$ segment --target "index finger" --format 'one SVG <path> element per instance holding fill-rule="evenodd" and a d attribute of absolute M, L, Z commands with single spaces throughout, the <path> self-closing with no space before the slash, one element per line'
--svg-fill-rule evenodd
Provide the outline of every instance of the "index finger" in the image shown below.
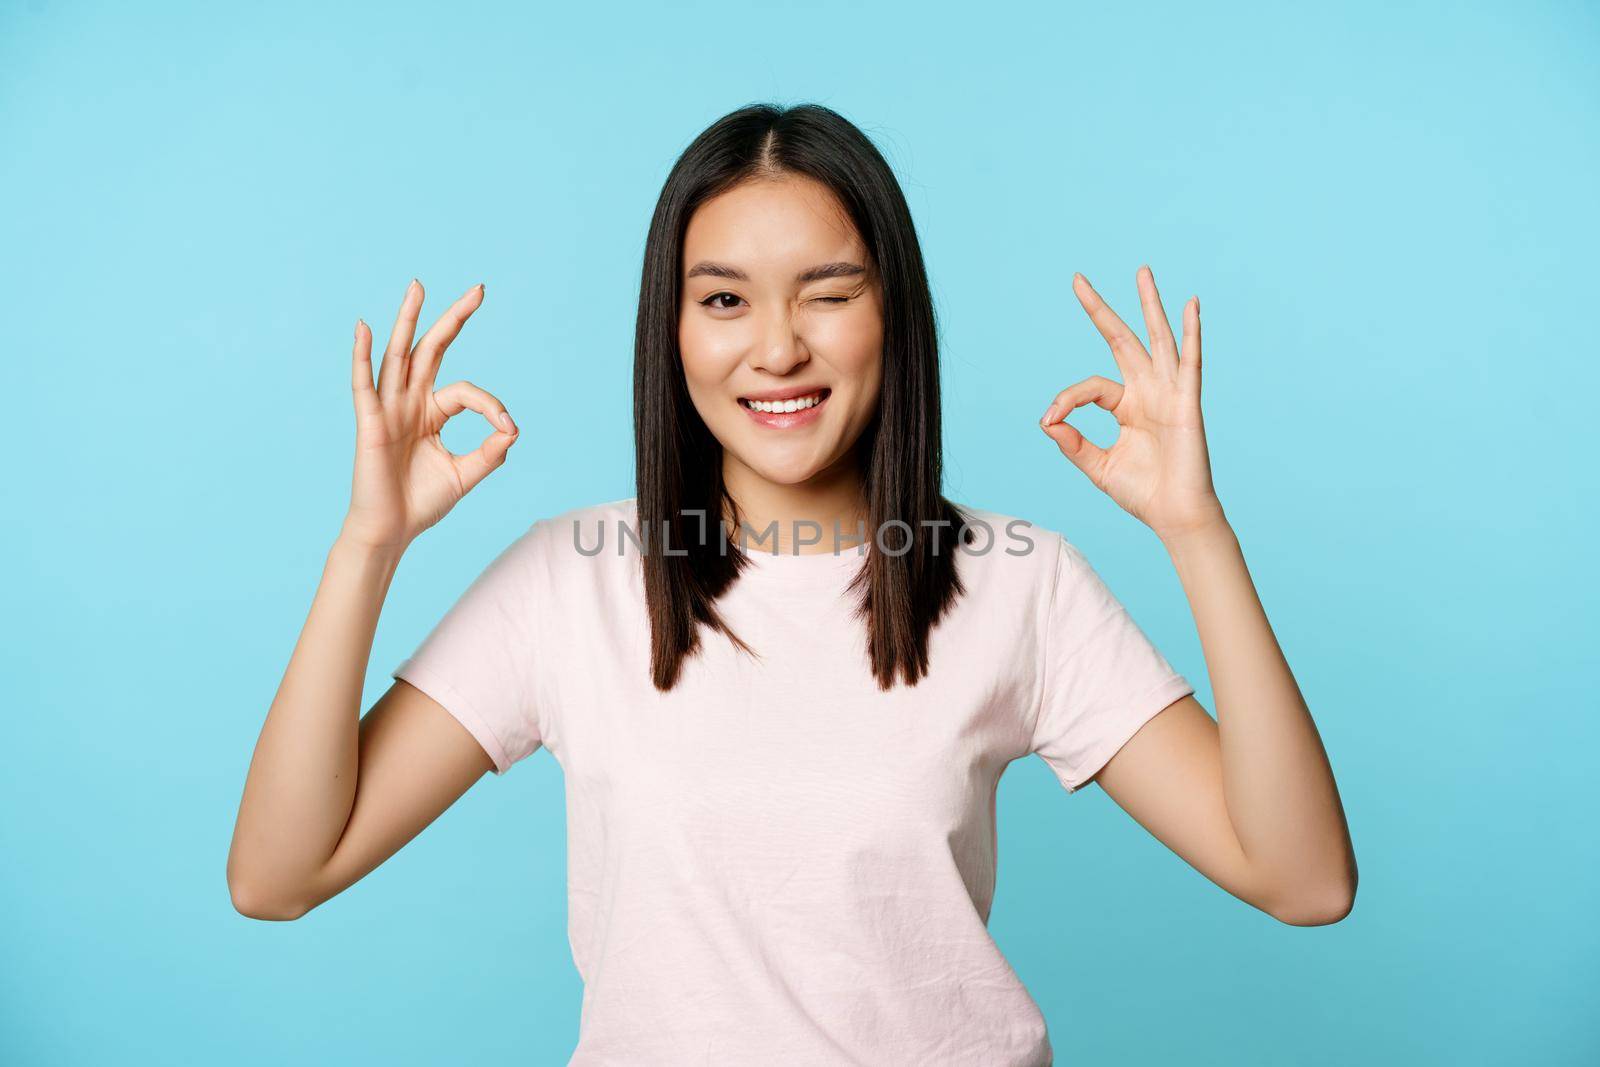
<path fill-rule="evenodd" d="M 1073 289 L 1094 324 L 1110 347 L 1113 357 L 1122 373 L 1125 382 L 1140 376 L 1151 368 L 1151 360 L 1137 336 L 1105 302 L 1081 273 L 1074 273 Z"/>

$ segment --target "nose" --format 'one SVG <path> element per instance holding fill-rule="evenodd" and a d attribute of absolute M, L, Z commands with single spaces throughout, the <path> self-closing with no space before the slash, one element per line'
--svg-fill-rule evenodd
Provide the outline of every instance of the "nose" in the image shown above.
<path fill-rule="evenodd" d="M 769 315 L 755 340 L 749 362 L 751 366 L 781 376 L 789 373 L 809 360 L 808 350 L 796 331 L 792 316 L 785 307 Z"/>

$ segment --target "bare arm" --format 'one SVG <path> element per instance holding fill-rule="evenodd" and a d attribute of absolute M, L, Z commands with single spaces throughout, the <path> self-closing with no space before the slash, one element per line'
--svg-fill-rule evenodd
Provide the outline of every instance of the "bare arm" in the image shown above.
<path fill-rule="evenodd" d="M 396 683 L 360 718 L 360 698 L 378 614 L 397 561 L 357 545 L 335 542 L 301 636 L 257 742 L 245 786 L 226 870 L 234 906 L 243 914 L 260 919 L 294 919 L 351 885 L 384 861 L 461 796 L 493 764 L 478 742 L 432 699 L 403 681 Z"/>
<path fill-rule="evenodd" d="M 1357 882 L 1356 862 L 1332 770 L 1309 711 L 1268 622 L 1231 529 L 1224 526 L 1168 547 L 1195 617 L 1217 705 L 1215 722 L 1192 696 L 1184 698 L 1145 725 L 1096 776 L 1103 789 L 1136 820 L 1196 868 L 1230 892 L 1289 924 L 1320 925 L 1341 920 L 1352 908 Z"/>
<path fill-rule="evenodd" d="M 478 286 L 457 301 L 411 349 L 423 288 L 414 281 L 404 300 L 374 387 L 371 363 L 371 331 L 359 322 L 355 337 L 352 386 L 357 419 L 357 445 L 351 509 L 330 551 L 308 617 L 260 733 L 248 771 L 227 863 L 227 879 L 234 906 L 243 914 L 262 919 L 294 919 L 347 887 L 389 857 L 459 797 L 493 764 L 472 736 L 433 700 L 404 682 L 394 684 L 362 719 L 360 696 L 382 603 L 407 546 L 504 460 L 516 432 L 500 403 L 478 387 L 460 381 L 434 392 L 433 380 L 444 351 L 483 298 Z M 444 449 L 437 433 L 448 418 L 468 407 L 503 425 L 469 456 L 453 456 Z"/>
<path fill-rule="evenodd" d="M 1289 924 L 1318 925 L 1338 921 L 1353 907 L 1358 869 L 1331 766 L 1305 702 L 1261 605 L 1235 535 L 1213 490 L 1199 404 L 1201 353 L 1198 300 L 1185 304 L 1181 359 L 1148 268 L 1137 279 L 1151 344 L 1150 352 L 1080 275 L 1073 286 L 1125 376 L 1123 384 L 1095 377 L 1061 392 L 1042 424 L 1067 457 L 1123 507 L 1152 527 L 1166 546 L 1190 602 L 1219 709 L 1215 722 L 1191 695 L 1155 715 L 1095 776 L 1104 790 L 1149 831 L 1218 885 Z M 1120 424 L 1118 441 L 1101 450 L 1059 417 L 1090 401 L 1112 412 Z"/>

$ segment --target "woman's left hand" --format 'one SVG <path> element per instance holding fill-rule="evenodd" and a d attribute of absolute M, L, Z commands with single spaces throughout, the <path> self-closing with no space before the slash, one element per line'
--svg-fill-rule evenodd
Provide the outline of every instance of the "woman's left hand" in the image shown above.
<path fill-rule="evenodd" d="M 1097 374 L 1059 392 L 1040 424 L 1068 459 L 1123 508 L 1149 526 L 1165 543 L 1226 521 L 1212 481 L 1200 406 L 1201 346 L 1198 297 L 1184 304 L 1181 356 L 1148 266 L 1139 268 L 1137 282 L 1152 349 L 1148 353 L 1136 335 L 1105 302 L 1081 274 L 1074 274 L 1073 290 L 1107 343 L 1124 379 L 1120 384 Z M 1120 427 L 1117 438 L 1109 448 L 1101 449 L 1063 419 L 1073 410 L 1090 402 L 1112 413 Z"/>

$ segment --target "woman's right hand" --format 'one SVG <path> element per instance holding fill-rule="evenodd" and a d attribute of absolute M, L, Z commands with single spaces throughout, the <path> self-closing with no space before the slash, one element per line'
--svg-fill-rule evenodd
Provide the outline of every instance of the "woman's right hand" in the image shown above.
<path fill-rule="evenodd" d="M 362 320 L 355 329 L 352 382 L 357 429 L 351 504 L 340 535 L 344 541 L 400 553 L 422 532 L 439 521 L 469 490 L 503 463 L 518 430 L 498 398 L 469 382 L 458 381 L 435 390 L 434 381 L 443 353 L 484 298 L 484 286 L 474 286 L 440 317 L 413 348 L 412 340 L 424 296 L 422 285 L 414 279 L 408 288 L 387 345 L 375 388 L 371 358 L 372 332 Z M 473 453 L 457 456 L 445 449 L 439 433 L 449 418 L 465 409 L 477 411 L 498 427 Z"/>

